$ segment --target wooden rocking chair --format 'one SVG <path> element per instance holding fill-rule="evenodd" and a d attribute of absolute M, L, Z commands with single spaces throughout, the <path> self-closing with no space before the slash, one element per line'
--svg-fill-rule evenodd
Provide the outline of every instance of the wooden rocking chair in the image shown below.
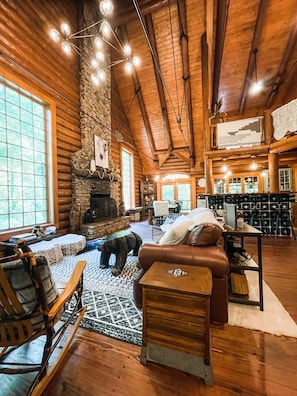
<path fill-rule="evenodd" d="M 51 273 L 50 268 L 45 257 L 35 257 L 25 241 L 21 240 L 17 245 L 2 243 L 11 254 L 0 259 L 0 374 L 27 374 L 30 378 L 29 390 L 25 390 L 28 395 L 40 395 L 53 377 L 68 349 L 86 310 L 82 305 L 81 299 L 83 287 L 83 271 L 87 262 L 83 261 L 78 262 L 66 286 L 60 294 Z M 38 362 L 32 361 L 35 356 L 35 348 L 29 348 L 33 340 L 42 346 Z M 66 308 L 71 312 L 66 319 L 60 320 Z M 4 390 L 4 377 L 1 381 L 2 392 Z M 25 348 L 25 352 L 21 352 Z"/>

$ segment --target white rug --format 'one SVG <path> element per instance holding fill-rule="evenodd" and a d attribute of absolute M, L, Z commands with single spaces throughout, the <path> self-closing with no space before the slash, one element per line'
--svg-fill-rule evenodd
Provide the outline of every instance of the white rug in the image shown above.
<path fill-rule="evenodd" d="M 233 303 L 229 303 L 228 312 L 229 310 L 229 325 L 237 326 L 261 331 L 277 335 L 283 335 L 297 338 L 297 325 L 283 306 L 279 300 L 269 287 L 264 281 L 263 283 L 264 311 L 260 311 L 260 308 L 256 306 L 246 305 Z M 253 300 L 258 300 L 258 274 L 251 271 L 246 271 L 249 288 L 249 297 Z"/>

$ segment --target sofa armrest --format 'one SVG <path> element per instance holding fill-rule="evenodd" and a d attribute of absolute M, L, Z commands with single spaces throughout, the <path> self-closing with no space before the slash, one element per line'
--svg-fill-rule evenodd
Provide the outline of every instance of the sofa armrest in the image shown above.
<path fill-rule="evenodd" d="M 199 246 L 199 247 L 188 245 L 160 245 L 153 243 L 144 243 L 139 250 L 139 267 L 147 271 L 154 262 L 158 261 L 177 264 L 194 265 L 207 267 L 212 270 L 213 276 L 220 277 L 226 277 L 229 272 L 229 265 L 228 258 L 223 247 L 221 246 Z"/>

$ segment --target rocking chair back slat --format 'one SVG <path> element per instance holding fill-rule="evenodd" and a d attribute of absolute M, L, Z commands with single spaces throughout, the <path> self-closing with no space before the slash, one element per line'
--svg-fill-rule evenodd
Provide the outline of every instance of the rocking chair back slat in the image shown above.
<path fill-rule="evenodd" d="M 8 346 L 17 344 L 33 333 L 33 327 L 31 322 L 29 319 L 21 320 L 21 318 L 25 315 L 25 311 L 23 307 L 19 301 L 6 276 L 6 273 L 0 265 L 0 299 L 1 303 L 0 316 L 0 346 Z"/>

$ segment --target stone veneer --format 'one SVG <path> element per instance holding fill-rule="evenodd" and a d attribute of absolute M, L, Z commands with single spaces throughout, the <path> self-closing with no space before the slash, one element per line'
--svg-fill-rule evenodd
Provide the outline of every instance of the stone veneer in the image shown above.
<path fill-rule="evenodd" d="M 111 73 L 109 68 L 105 67 L 106 80 L 101 87 L 96 89 L 92 85 L 91 78 L 92 70 L 90 64 L 90 59 L 94 56 L 91 39 L 87 38 L 80 41 L 81 49 L 81 61 L 80 98 L 81 104 L 80 119 L 81 137 L 82 149 L 72 155 L 72 194 L 73 202 L 79 202 L 80 206 L 80 216 L 81 232 L 89 239 L 94 238 L 128 227 L 126 219 L 116 219 L 115 226 L 111 226 L 112 219 L 108 222 L 100 222 L 97 226 L 90 224 L 92 231 L 88 231 L 83 223 L 84 215 L 86 211 L 90 208 L 90 199 L 91 193 L 102 194 L 109 194 L 111 198 L 115 199 L 117 206 L 120 206 L 118 189 L 120 188 L 119 170 L 111 159 Z M 99 173 L 91 175 L 90 168 L 90 161 L 95 158 L 94 141 L 95 134 L 108 142 L 108 146 L 109 168 L 102 180 L 103 173 L 103 169 L 98 169 Z M 95 19 L 94 12 L 86 1 L 83 10 L 83 14 L 81 17 L 81 28 L 91 25 Z M 106 47 L 105 56 L 109 61 L 110 57 L 108 47 Z"/>

